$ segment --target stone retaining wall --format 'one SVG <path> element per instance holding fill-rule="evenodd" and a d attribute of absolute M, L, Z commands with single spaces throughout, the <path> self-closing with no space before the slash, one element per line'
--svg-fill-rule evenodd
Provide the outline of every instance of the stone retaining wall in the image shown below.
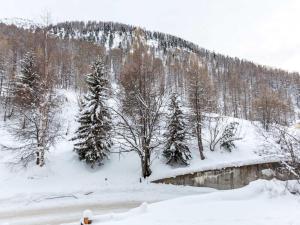
<path fill-rule="evenodd" d="M 270 163 L 263 163 L 259 164 L 247 165 L 236 167 L 229 167 L 221 169 L 201 171 L 190 174 L 181 175 L 173 177 L 161 179 L 153 181 L 153 183 L 161 183 L 179 185 L 184 185 L 202 187 L 209 187 L 222 190 L 238 188 L 248 185 L 252 181 L 259 179 L 265 179 L 269 180 L 275 178 L 281 180 L 285 180 L 296 179 L 296 177 L 284 170 L 280 162 L 272 162 Z"/>

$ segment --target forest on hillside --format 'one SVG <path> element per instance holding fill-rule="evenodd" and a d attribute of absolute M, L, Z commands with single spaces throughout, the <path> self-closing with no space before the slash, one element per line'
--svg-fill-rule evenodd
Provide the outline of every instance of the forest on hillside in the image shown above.
<path fill-rule="evenodd" d="M 166 117 L 168 126 L 165 135 L 163 154 L 169 164 L 187 165 L 190 158 L 189 150 L 186 144 L 187 131 L 189 127 L 196 138 L 201 159 L 206 159 L 203 150 L 203 126 L 207 123 L 215 138 L 210 141 L 211 152 L 217 145 L 229 151 L 233 148 L 238 123 L 228 123 L 219 135 L 215 133 L 220 127 L 220 115 L 260 122 L 266 131 L 271 130 L 274 125 L 289 126 L 299 119 L 300 97 L 300 75 L 255 64 L 248 61 L 221 55 L 201 48 L 194 44 L 177 37 L 157 32 L 151 32 L 140 28 L 118 23 L 92 22 L 68 22 L 55 25 L 25 29 L 12 25 L 0 24 L 0 101 L 4 121 L 19 120 L 13 131 L 14 135 L 25 144 L 16 148 L 19 152 L 19 161 L 25 164 L 35 159 L 37 165 L 44 166 L 46 152 L 57 137 L 60 125 L 57 120 L 59 104 L 62 100 L 56 93 L 58 89 L 72 89 L 85 98 L 79 98 L 80 112 L 78 121 L 80 125 L 73 139 L 75 143 L 74 148 L 80 158 L 92 166 L 101 165 L 109 153 L 114 137 L 123 140 L 122 152 L 135 151 L 140 159 L 143 178 L 151 175 L 150 161 L 151 155 L 161 143 L 161 119 Z M 289 150 L 299 148 L 299 140 L 295 140 L 281 130 L 277 130 L 283 147 Z M 113 98 L 117 104 L 113 108 L 106 102 Z"/>

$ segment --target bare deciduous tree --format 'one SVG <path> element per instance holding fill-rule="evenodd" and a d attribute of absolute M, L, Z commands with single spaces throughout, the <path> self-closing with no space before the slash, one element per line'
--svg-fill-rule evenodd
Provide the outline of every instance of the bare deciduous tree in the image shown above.
<path fill-rule="evenodd" d="M 161 61 L 155 58 L 154 54 L 152 54 L 144 43 L 143 36 L 138 29 L 135 33 L 135 45 L 133 53 L 129 55 L 121 75 L 121 83 L 124 91 L 121 99 L 122 105 L 121 111 L 116 113 L 120 116 L 120 121 L 118 125 L 118 135 L 124 140 L 123 144 L 125 148 L 122 150 L 129 151 L 135 151 L 140 158 L 142 170 L 142 176 L 145 178 L 151 175 L 152 172 L 150 167 L 152 151 L 159 145 L 159 120 L 162 114 L 162 109 L 164 101 L 163 77 L 161 71 L 162 66 Z"/>
<path fill-rule="evenodd" d="M 269 131 L 269 128 L 272 123 L 279 124 L 287 125 L 288 123 L 287 118 L 291 118 L 291 116 L 286 116 L 293 114 L 293 109 L 292 109 L 290 100 L 286 101 L 284 101 L 280 94 L 272 90 L 266 86 L 261 87 L 261 93 L 254 99 L 253 103 L 253 107 L 255 111 L 254 118 L 258 120 L 262 123 L 264 128 Z"/>
<path fill-rule="evenodd" d="M 197 136 L 197 140 L 200 157 L 203 161 L 205 159 L 202 139 L 203 115 L 206 112 L 210 112 L 214 109 L 215 105 L 215 95 L 213 91 L 213 86 L 209 77 L 207 69 L 204 65 L 203 66 L 196 56 L 191 59 L 189 70 L 188 72 L 190 77 L 189 90 L 189 99 L 192 116 L 192 123 L 195 124 L 195 132 Z"/>

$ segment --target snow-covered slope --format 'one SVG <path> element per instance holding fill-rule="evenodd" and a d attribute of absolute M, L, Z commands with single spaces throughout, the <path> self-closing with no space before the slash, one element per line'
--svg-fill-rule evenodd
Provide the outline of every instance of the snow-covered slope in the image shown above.
<path fill-rule="evenodd" d="M 275 181 L 277 180 L 269 181 L 257 180 L 259 181 L 252 182 L 249 186 L 239 189 L 185 197 L 148 205 L 145 203 L 139 207 L 124 213 L 113 213 L 97 216 L 92 216 L 93 224 L 98 225 L 137 225 L 141 224 L 146 225 L 160 224 L 167 225 L 197 225 L 201 224 L 206 225 L 252 225 L 254 224 L 259 225 L 286 225 L 290 224 L 296 225 L 300 225 L 300 216 L 299 212 L 300 204 L 300 200 L 299 196 L 293 196 L 287 191 L 285 182 Z"/>
<path fill-rule="evenodd" d="M 73 151 L 73 145 L 69 140 L 77 126 L 76 117 L 78 111 L 77 94 L 72 91 L 60 90 L 65 99 L 60 116 L 63 123 L 63 136 L 53 148 L 47 154 L 47 158 L 46 165 L 42 168 L 32 165 L 25 169 L 16 169 L 8 165 L 10 154 L 7 152 L 0 152 L 0 203 L 8 203 L 4 200 L 30 202 L 40 201 L 40 199 L 46 199 L 50 196 L 68 195 L 76 193 L 81 196 L 91 192 L 100 194 L 105 192 L 116 193 L 136 192 L 141 194 L 136 198 L 153 200 L 164 199 L 173 196 L 177 196 L 184 195 L 188 193 L 195 193 L 199 190 L 193 189 L 178 189 L 162 189 L 163 194 L 159 192 L 156 185 L 147 185 L 151 180 L 180 173 L 185 173 L 202 169 L 251 162 L 264 159 L 259 153 L 264 147 L 264 143 L 263 139 L 257 131 L 255 126 L 248 121 L 240 120 L 240 127 L 239 136 L 243 138 L 235 143 L 237 148 L 230 153 L 225 151 L 217 150 L 215 152 L 205 151 L 206 160 L 200 161 L 195 141 L 190 141 L 190 147 L 193 158 L 188 167 L 182 168 L 173 168 L 166 165 L 158 154 L 153 155 L 152 169 L 153 173 L 149 180 L 144 181 L 140 185 L 140 160 L 134 152 L 120 155 L 118 154 L 112 154 L 111 159 L 105 163 L 102 167 L 96 169 L 92 169 L 78 160 L 78 156 Z M 0 121 L 0 144 L 10 145 L 14 142 L 8 131 L 9 126 Z M 157 197 L 155 194 L 144 195 L 144 189 L 146 193 L 157 193 Z M 168 193 L 168 190 L 172 190 L 174 195 Z M 129 197 L 125 194 L 123 198 Z M 115 195 L 121 199 L 120 195 Z M 115 148 L 119 148 L 116 144 Z"/>
<path fill-rule="evenodd" d="M 267 158 L 260 154 L 266 147 L 265 139 L 257 131 L 257 127 L 249 121 L 230 118 L 229 120 L 236 120 L 240 123 L 239 140 L 234 144 L 238 147 L 231 152 L 223 151 L 218 149 L 214 152 L 209 151 L 206 145 L 205 153 L 206 159 L 201 162 L 195 140 L 188 141 L 193 158 L 188 167 L 178 168 L 173 168 L 165 164 L 159 154 L 154 154 L 151 167 L 153 172 L 148 180 L 141 180 L 140 160 L 134 152 L 123 154 L 112 154 L 110 159 L 101 167 L 93 169 L 78 160 L 78 156 L 73 150 L 73 143 L 69 141 L 77 127 L 76 116 L 78 112 L 78 95 L 73 91 L 59 90 L 65 100 L 61 108 L 60 118 L 62 122 L 63 137 L 57 143 L 47 154 L 46 165 L 42 168 L 32 165 L 25 169 L 12 167 L 8 164 L 11 159 L 11 152 L 0 151 L 0 212 L 9 208 L 27 207 L 37 207 L 61 204 L 73 205 L 79 202 L 97 203 L 132 202 L 141 202 L 145 201 L 152 202 L 188 195 L 214 191 L 210 189 L 153 184 L 149 181 L 160 178 L 205 169 L 235 165 L 275 159 L 276 149 L 269 149 L 270 154 Z M 7 145 L 12 145 L 16 143 L 9 131 L 9 125 L 0 120 L 0 144 Z M 119 145 L 114 145 L 116 151 Z"/>
<path fill-rule="evenodd" d="M 110 160 L 105 163 L 105 165 L 97 169 L 93 169 L 78 160 L 78 156 L 73 151 L 73 144 L 69 140 L 77 126 L 76 117 L 78 111 L 77 94 L 72 91 L 67 91 L 61 90 L 59 93 L 65 97 L 65 102 L 62 106 L 62 110 L 60 116 L 63 126 L 62 128 L 64 135 L 57 143 L 47 154 L 47 159 L 45 167 L 41 168 L 34 165 L 29 165 L 27 169 L 12 166 L 8 163 L 11 161 L 11 152 L 0 151 L 0 215 L 3 210 L 27 208 L 37 208 L 61 205 L 73 205 L 85 203 L 94 204 L 104 203 L 137 202 L 147 201 L 152 202 L 186 195 L 206 192 L 212 189 L 200 189 L 189 187 L 176 187 L 152 184 L 148 181 L 140 182 L 140 171 L 139 158 L 134 154 L 113 154 Z M 0 144 L 7 145 L 14 145 L 15 141 L 9 133 L 9 125 L 1 120 L 0 125 Z"/>
<path fill-rule="evenodd" d="M 29 29 L 33 29 L 39 27 L 43 26 L 42 25 L 35 22 L 31 20 L 20 18 L 16 18 L 16 17 L 14 18 L 0 18 L 0 23 L 3 23 L 7 25 L 14 25 L 18 27 L 18 28 Z"/>

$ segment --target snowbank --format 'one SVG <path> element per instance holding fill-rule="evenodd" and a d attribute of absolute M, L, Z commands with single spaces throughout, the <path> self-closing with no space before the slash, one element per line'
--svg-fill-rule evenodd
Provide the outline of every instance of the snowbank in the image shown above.
<path fill-rule="evenodd" d="M 300 204 L 300 197 L 290 194 L 287 190 L 286 183 L 274 180 L 268 181 L 258 180 L 243 188 L 234 190 L 214 192 L 209 194 L 190 196 L 148 205 L 144 204 L 137 208 L 126 213 L 118 214 L 109 214 L 94 217 L 94 225 L 141 225 L 149 225 L 160 224 L 167 225 L 221 225 L 254 225 L 258 224 L 265 225 L 281 225 L 286 224 L 300 225 L 300 216 L 299 212 Z M 291 186 L 296 184 L 290 181 Z"/>

